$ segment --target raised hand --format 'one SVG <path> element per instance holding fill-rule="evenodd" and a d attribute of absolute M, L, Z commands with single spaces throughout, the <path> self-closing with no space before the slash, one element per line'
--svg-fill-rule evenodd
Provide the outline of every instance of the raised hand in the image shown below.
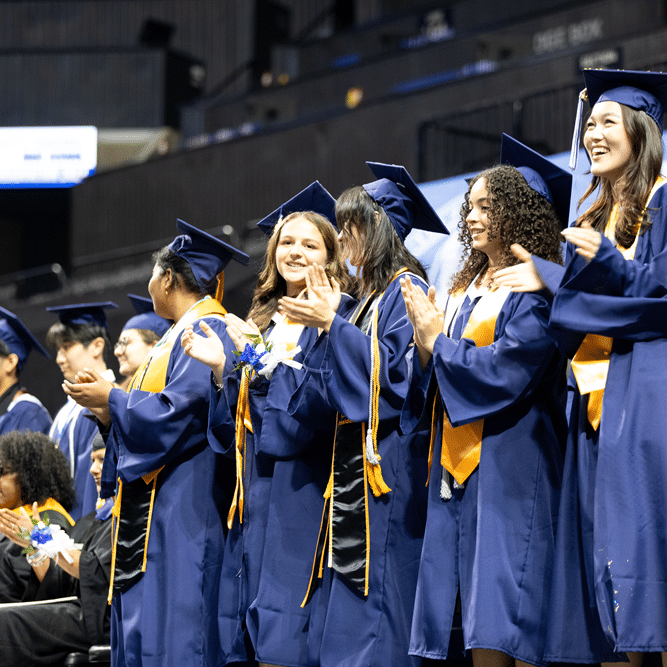
<path fill-rule="evenodd" d="M 19 534 L 22 530 L 29 534 L 33 528 L 33 524 L 24 508 L 22 507 L 18 516 L 16 512 L 9 509 L 0 509 L 0 533 L 5 536 L 14 543 L 24 548 L 30 547 L 30 541 L 20 537 Z M 37 521 L 41 520 L 36 508 L 37 503 L 33 504 L 33 516 Z"/>
<path fill-rule="evenodd" d="M 569 227 L 561 232 L 567 241 L 576 246 L 575 252 L 589 261 L 593 259 L 597 253 L 601 244 L 602 239 L 602 235 L 591 226 L 589 222 L 584 222 L 580 227 Z"/>
<path fill-rule="evenodd" d="M 181 345 L 185 354 L 201 362 L 210 367 L 219 381 L 221 381 L 226 361 L 226 357 L 224 347 L 220 339 L 216 333 L 205 321 L 201 320 L 198 325 L 204 334 L 204 336 L 195 333 L 193 325 L 188 325 L 184 330 L 181 337 Z"/>
<path fill-rule="evenodd" d="M 320 265 L 315 263 L 308 267 L 308 277 L 311 287 L 318 290 L 320 294 L 325 295 L 332 310 L 336 311 L 340 303 L 341 293 L 340 286 L 333 277 L 329 278 L 326 273 L 325 269 Z"/>
<path fill-rule="evenodd" d="M 77 373 L 74 383 L 65 380 L 62 385 L 64 392 L 79 404 L 89 409 L 102 423 L 107 424 L 110 422 L 109 403 L 109 395 L 114 386 L 112 383 L 105 379 L 95 370 L 84 369 L 83 372 Z"/>
<path fill-rule="evenodd" d="M 337 290 L 337 300 L 340 301 L 340 287 L 333 278 L 328 288 L 323 285 L 314 285 L 313 281 L 319 283 L 321 278 L 319 272 L 312 273 L 313 266 L 311 265 L 306 276 L 306 299 L 300 298 L 283 297 L 279 301 L 279 312 L 294 322 L 307 326 L 321 329 L 328 332 L 335 317 L 335 310 L 330 303 L 336 299 L 335 295 Z M 331 289 L 330 294 L 327 289 Z"/>
<path fill-rule="evenodd" d="M 513 244 L 509 247 L 513 253 L 522 263 L 496 271 L 493 276 L 492 288 L 506 287 L 515 292 L 531 292 L 538 291 L 544 288 L 545 286 L 536 269 L 530 253 L 523 248 L 520 244 Z"/>
<path fill-rule="evenodd" d="M 436 339 L 443 332 L 444 322 L 444 312 L 436 305 L 436 292 L 433 286 L 429 287 L 428 296 L 420 288 L 414 285 L 409 277 L 400 279 L 402 292 L 406 307 L 406 311 L 414 329 L 414 336 L 422 368 L 424 368 L 432 355 Z"/>

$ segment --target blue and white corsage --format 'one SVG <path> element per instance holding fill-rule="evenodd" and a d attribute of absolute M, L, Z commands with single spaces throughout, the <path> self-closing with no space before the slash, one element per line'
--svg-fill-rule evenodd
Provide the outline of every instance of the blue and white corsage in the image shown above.
<path fill-rule="evenodd" d="M 265 340 L 261 334 L 245 335 L 252 343 L 246 343 L 243 353 L 235 350 L 234 354 L 238 356 L 239 360 L 234 369 L 244 368 L 251 369 L 258 374 L 270 380 L 275 369 L 280 362 L 296 369 L 301 369 L 302 364 L 293 360 L 294 356 L 301 351 L 300 345 L 289 350 L 286 343 L 278 343 L 274 344 Z"/>
<path fill-rule="evenodd" d="M 19 537 L 30 542 L 31 547 L 23 550 L 30 565 L 38 565 L 45 561 L 47 557 L 54 559 L 56 563 L 61 554 L 69 564 L 74 561 L 67 551 L 71 549 L 81 549 L 82 545 L 75 543 L 60 526 L 49 524 L 47 515 L 44 520 L 36 521 L 32 519 L 33 527 L 30 533 L 23 529 L 19 533 Z"/>

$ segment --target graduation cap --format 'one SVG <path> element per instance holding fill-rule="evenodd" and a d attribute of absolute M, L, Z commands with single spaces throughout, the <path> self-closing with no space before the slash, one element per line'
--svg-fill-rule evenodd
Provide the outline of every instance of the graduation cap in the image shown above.
<path fill-rule="evenodd" d="M 123 327 L 123 330 L 132 329 L 136 329 L 149 330 L 162 337 L 167 330 L 171 327 L 171 322 L 155 313 L 152 300 L 149 298 L 131 294 L 127 294 L 137 314 L 130 318 Z"/>
<path fill-rule="evenodd" d="M 50 358 L 49 353 L 45 349 L 17 316 L 0 306 L 0 338 L 7 346 L 12 354 L 16 354 L 18 358 L 18 370 L 22 369 L 32 349 L 37 350 L 46 357 Z"/>
<path fill-rule="evenodd" d="M 230 261 L 234 260 L 245 266 L 249 263 L 248 255 L 219 239 L 181 220 L 177 219 L 177 228 L 181 233 L 168 247 L 177 255 L 187 261 L 200 288 L 205 289 L 219 273 L 221 273 Z"/>
<path fill-rule="evenodd" d="M 297 212 L 312 211 L 322 215 L 330 221 L 332 225 L 336 228 L 335 207 L 336 200 L 330 194 L 319 182 L 315 181 L 256 224 L 266 234 L 270 236 L 278 223 L 289 214 Z"/>
<path fill-rule="evenodd" d="M 366 163 L 378 180 L 362 186 L 370 197 L 381 206 L 389 218 L 400 239 L 404 241 L 410 231 L 415 228 L 437 233 L 449 234 L 448 230 L 436 212 L 403 166 L 371 162 Z"/>
<path fill-rule="evenodd" d="M 586 88 L 580 93 L 575 125 L 570 162 L 570 168 L 575 169 L 579 146 L 584 99 L 588 99 L 591 109 L 597 102 L 612 101 L 644 112 L 656 122 L 661 133 L 663 129 L 664 113 L 663 109 L 667 106 L 667 73 L 623 70 L 585 69 L 583 72 Z"/>
<path fill-rule="evenodd" d="M 508 135 L 502 134 L 500 163 L 514 166 L 524 177 L 530 187 L 552 204 L 563 228 L 568 226 L 572 183 L 572 175 L 559 167 L 535 151 Z"/>
<path fill-rule="evenodd" d="M 108 324 L 105 312 L 105 309 L 118 308 L 118 305 L 113 302 L 108 301 L 104 302 L 88 303 L 48 307 L 47 306 L 46 311 L 56 313 L 63 324 L 90 324 L 99 326 L 108 329 Z"/>

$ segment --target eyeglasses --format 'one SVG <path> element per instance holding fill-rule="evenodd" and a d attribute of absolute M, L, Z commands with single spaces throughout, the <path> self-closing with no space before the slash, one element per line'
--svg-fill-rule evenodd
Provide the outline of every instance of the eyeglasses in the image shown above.
<path fill-rule="evenodd" d="M 114 351 L 119 353 L 125 350 L 128 345 L 133 341 L 127 338 L 123 338 L 118 340 L 114 347 Z"/>

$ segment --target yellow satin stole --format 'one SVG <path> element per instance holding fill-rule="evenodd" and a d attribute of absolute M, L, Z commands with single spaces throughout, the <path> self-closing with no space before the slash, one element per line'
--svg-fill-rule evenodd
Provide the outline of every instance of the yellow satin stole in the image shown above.
<path fill-rule="evenodd" d="M 480 459 L 484 419 L 456 427 L 452 427 L 443 409 L 442 420 L 443 424 L 442 437 L 441 464 L 456 480 L 462 485 L 479 464 Z M 495 328 L 498 315 L 510 293 L 507 287 L 488 292 L 481 297 L 475 306 L 461 337 L 474 340 L 476 347 L 487 346 L 494 342 Z M 449 299 L 445 315 L 445 331 L 447 331 L 459 307 L 465 299 L 465 293 L 460 293 Z M 431 466 L 435 433 L 435 424 L 433 422 L 429 458 L 429 471 Z M 440 396 L 436 395 L 434 403 L 434 417 Z"/>
<path fill-rule="evenodd" d="M 609 360 L 613 342 L 613 338 L 595 334 L 587 334 L 581 344 L 571 362 L 571 366 L 581 395 L 589 394 L 587 410 L 587 415 L 589 422 L 596 431 L 600 427 L 603 398 L 609 366 Z M 615 237 L 615 232 L 618 219 L 618 205 L 613 208 L 603 234 L 612 241 Z M 626 260 L 630 260 L 634 258 L 639 236 L 640 225 L 637 225 L 635 240 L 628 249 L 616 246 Z M 648 198 L 649 202 L 657 190 L 665 181 L 664 177 L 659 177 L 652 189 Z"/>

